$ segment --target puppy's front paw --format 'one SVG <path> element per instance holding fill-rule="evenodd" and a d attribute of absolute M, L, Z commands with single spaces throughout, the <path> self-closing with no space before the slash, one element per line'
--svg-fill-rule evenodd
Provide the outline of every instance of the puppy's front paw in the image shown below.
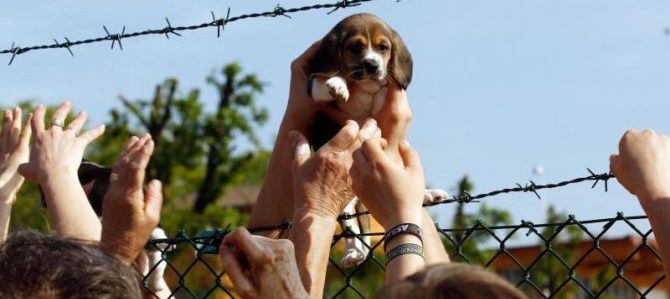
<path fill-rule="evenodd" d="M 443 200 L 448 199 L 449 195 L 446 191 L 439 189 L 426 189 L 424 195 L 424 204 L 428 204 Z"/>
<path fill-rule="evenodd" d="M 366 257 L 366 255 L 362 252 L 356 248 L 349 248 L 345 251 L 344 255 L 340 261 L 340 267 L 344 269 L 348 269 L 356 266 L 361 264 L 361 263 L 365 261 Z"/>
<path fill-rule="evenodd" d="M 349 93 L 346 81 L 342 77 L 335 77 L 329 78 L 326 82 L 326 86 L 328 87 L 329 93 L 331 96 L 337 100 L 346 102 L 349 98 Z"/>

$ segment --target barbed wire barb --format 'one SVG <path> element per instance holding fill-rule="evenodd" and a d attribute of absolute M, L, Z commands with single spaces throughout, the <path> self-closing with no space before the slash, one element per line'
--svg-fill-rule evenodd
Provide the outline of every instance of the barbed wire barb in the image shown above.
<path fill-rule="evenodd" d="M 164 28 L 164 33 L 167 39 L 169 39 L 169 35 L 170 33 L 175 35 L 181 37 L 181 34 L 175 31 L 167 17 L 165 17 L 165 20 L 167 24 L 167 27 Z"/>
<path fill-rule="evenodd" d="M 15 47 L 15 43 L 13 41 L 12 43 L 11 50 L 12 56 L 8 64 L 9 65 L 11 66 L 16 56 L 17 55 L 21 54 L 21 48 L 19 47 Z"/>
<path fill-rule="evenodd" d="M 288 18 L 291 19 L 292 19 L 292 17 L 286 14 L 286 9 L 285 9 L 279 4 L 277 4 L 274 10 L 274 14 L 273 17 L 279 16 L 283 16 Z"/>
<path fill-rule="evenodd" d="M 103 28 L 106 33 L 107 33 L 107 37 L 104 39 L 111 40 L 112 40 L 112 43 L 110 49 L 113 49 L 116 42 L 118 42 L 120 50 L 123 50 L 121 39 L 124 37 L 125 33 L 126 26 L 123 26 L 123 28 L 121 34 L 113 34 L 112 36 L 104 24 Z"/>

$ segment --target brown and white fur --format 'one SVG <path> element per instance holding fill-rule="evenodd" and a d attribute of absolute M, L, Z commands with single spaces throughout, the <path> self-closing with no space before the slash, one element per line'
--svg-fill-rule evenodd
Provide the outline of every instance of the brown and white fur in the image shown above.
<path fill-rule="evenodd" d="M 322 40 L 319 48 L 309 66 L 310 84 L 308 92 L 314 100 L 332 102 L 352 119 L 359 120 L 378 115 L 384 105 L 386 97 L 387 76 L 392 76 L 403 89 L 407 89 L 412 77 L 412 57 L 400 36 L 381 19 L 371 14 L 355 14 L 340 21 Z M 345 253 L 339 265 L 346 269 L 362 263 L 369 254 L 370 237 L 345 237 Z M 341 126 L 323 114 L 319 116 L 311 134 L 315 148 L 319 148 L 335 135 Z M 357 234 L 370 232 L 370 218 L 367 215 L 342 221 L 341 225 L 343 230 L 348 229 Z M 353 198 L 343 212 L 350 214 L 367 210 L 357 198 Z M 447 194 L 440 190 L 426 190 L 425 201 L 432 201 L 446 198 Z"/>

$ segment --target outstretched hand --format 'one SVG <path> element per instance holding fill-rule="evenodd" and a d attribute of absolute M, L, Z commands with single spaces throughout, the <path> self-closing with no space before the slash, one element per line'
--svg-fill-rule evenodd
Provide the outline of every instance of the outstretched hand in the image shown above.
<path fill-rule="evenodd" d="M 126 264 L 131 264 L 137 257 L 144 247 L 152 232 L 159 222 L 163 197 L 161 183 L 157 180 L 152 180 L 144 191 L 145 171 L 154 149 L 154 144 L 149 134 L 141 138 L 132 137 L 124 150 L 117 159 L 110 176 L 110 186 L 103 203 L 103 222 L 101 244 L 101 248 L 107 252 L 117 257 Z"/>
<path fill-rule="evenodd" d="M 670 199 L 670 137 L 658 134 L 651 130 L 647 130 L 640 132 L 629 130 L 622 137 L 619 144 L 619 153 L 611 155 L 610 160 L 610 166 L 611 170 L 621 184 L 630 192 L 639 197 L 642 203 L 659 199 Z"/>
<path fill-rule="evenodd" d="M 85 150 L 88 145 L 104 133 L 104 124 L 79 135 L 88 117 L 86 112 L 80 112 L 68 126 L 64 128 L 64 122 L 71 108 L 70 102 L 64 102 L 53 113 L 50 128 L 45 128 L 45 121 L 46 107 L 38 104 L 33 114 L 32 123 L 32 129 L 34 137 L 34 142 L 31 149 L 29 162 L 20 166 L 19 171 L 30 182 L 42 185 L 48 179 L 60 176 L 68 176 L 75 178 Z"/>
<path fill-rule="evenodd" d="M 295 197 L 295 211 L 308 211 L 333 219 L 337 217 L 354 196 L 351 186 L 351 179 L 349 172 L 352 162 L 352 153 L 361 146 L 362 142 L 380 133 L 374 120 L 369 119 L 360 130 L 357 123 L 349 120 L 344 127 L 327 143 L 323 146 L 312 157 L 309 145 L 305 137 L 296 131 L 290 132 L 294 151 L 294 159 L 292 167 Z"/>
<path fill-rule="evenodd" d="M 354 153 L 351 174 L 353 181 L 353 189 L 372 214 L 387 231 L 399 223 L 421 223 L 422 215 L 422 207 L 425 183 L 423 169 L 417 152 L 409 147 L 406 142 L 399 145 L 399 154 L 402 160 L 402 164 L 395 163 L 394 156 L 384 151 L 387 142 L 380 138 L 373 138 L 364 142 L 362 147 Z"/>
<path fill-rule="evenodd" d="M 29 162 L 29 144 L 31 136 L 30 122 L 33 114 L 28 116 L 26 123 L 22 128 L 22 110 L 18 107 L 10 111 L 10 110 L 4 111 L 2 129 L 0 135 L 0 204 L 12 204 L 15 199 L 16 194 L 22 185 L 24 180 L 22 176 L 18 173 L 18 169 L 21 164 Z"/>

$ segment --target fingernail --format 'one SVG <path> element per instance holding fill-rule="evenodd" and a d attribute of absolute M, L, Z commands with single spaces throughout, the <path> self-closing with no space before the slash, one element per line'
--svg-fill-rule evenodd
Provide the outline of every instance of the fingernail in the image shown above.
<path fill-rule="evenodd" d="M 370 118 L 366 120 L 361 130 L 364 132 L 362 132 L 365 137 L 370 138 L 374 135 L 375 131 L 378 129 L 375 120 L 371 118 Z"/>
<path fill-rule="evenodd" d="M 298 143 L 295 149 L 296 156 L 297 155 L 303 156 L 305 155 L 309 155 L 310 153 L 310 148 L 308 144 L 303 142 L 302 143 Z"/>

